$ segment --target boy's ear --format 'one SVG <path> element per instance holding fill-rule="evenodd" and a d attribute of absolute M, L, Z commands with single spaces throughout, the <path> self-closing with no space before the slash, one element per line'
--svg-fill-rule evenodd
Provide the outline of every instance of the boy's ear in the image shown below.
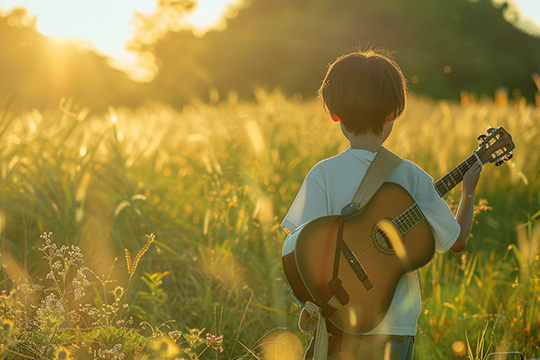
<path fill-rule="evenodd" d="M 336 114 L 332 113 L 331 116 L 332 120 L 335 122 L 340 122 L 340 119 Z"/>
<path fill-rule="evenodd" d="M 386 119 L 387 122 L 393 122 L 396 118 L 396 116 L 394 112 L 392 112 Z"/>

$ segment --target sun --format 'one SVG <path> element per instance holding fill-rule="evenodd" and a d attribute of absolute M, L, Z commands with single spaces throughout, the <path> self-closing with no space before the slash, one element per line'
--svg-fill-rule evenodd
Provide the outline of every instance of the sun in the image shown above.
<path fill-rule="evenodd" d="M 8 10 L 15 6 L 22 6 L 27 8 L 30 14 L 37 17 L 37 28 L 39 32 L 45 35 L 62 38 L 70 38 L 91 43 L 98 52 L 113 59 L 117 65 L 128 67 L 135 62 L 135 55 L 125 51 L 125 43 L 132 38 L 134 29 L 132 25 L 133 16 L 135 12 L 146 14 L 152 13 L 156 7 L 157 0 L 94 0 L 90 1 L 52 0 L 43 1 L 35 0 L 0 0 L 0 7 L 4 10 Z M 223 27 L 223 23 L 229 9 L 228 5 L 241 2 L 240 0 L 197 0 L 197 4 L 193 12 L 186 17 L 186 22 L 192 25 L 198 36 L 213 27 Z"/>

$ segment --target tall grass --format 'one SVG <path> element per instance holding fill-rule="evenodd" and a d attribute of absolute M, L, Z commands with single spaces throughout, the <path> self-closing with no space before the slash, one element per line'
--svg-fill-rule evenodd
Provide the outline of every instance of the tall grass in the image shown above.
<path fill-rule="evenodd" d="M 201 358 L 233 358 L 238 356 L 288 359 L 300 358 L 307 339 L 296 327 L 298 309 L 289 294 L 281 266 L 281 246 L 285 233 L 278 227 L 309 169 L 318 161 L 339 152 L 348 146 L 337 128 L 316 102 L 285 98 L 282 94 L 257 91 L 256 102 L 239 102 L 233 95 L 221 103 L 207 104 L 195 101 L 179 112 L 163 104 L 147 103 L 135 111 L 112 107 L 107 115 L 92 118 L 83 111 L 75 114 L 66 103 L 63 110 L 51 113 L 2 111 L 0 129 L 0 228 L 2 257 L 17 265 L 18 271 L 3 271 L 0 281 L 6 290 L 16 285 L 21 274 L 38 274 L 45 270 L 38 261 L 39 234 L 51 231 L 59 244 L 79 246 L 85 254 L 85 265 L 103 278 L 112 271 L 117 285 L 133 284 L 129 314 L 139 323 L 144 321 L 155 326 L 174 318 L 178 330 L 205 328 L 215 335 L 223 334 L 223 352 L 205 352 Z M 386 146 L 419 164 L 437 179 L 477 148 L 475 138 L 489 126 L 504 126 L 513 136 L 516 147 L 514 158 L 502 167 L 485 166 L 478 193 L 494 209 L 479 213 L 467 254 L 438 256 L 420 274 L 424 305 L 414 357 L 421 359 L 432 353 L 446 359 L 453 357 L 452 344 L 474 335 L 489 321 L 493 324 L 494 348 L 523 350 L 529 356 L 537 355 L 536 343 L 540 343 L 537 311 L 538 271 L 536 248 L 538 219 L 530 215 L 538 212 L 539 164 L 537 126 L 540 122 L 540 109 L 520 101 L 475 100 L 460 104 L 411 97 L 405 114 L 398 121 Z M 155 241 L 133 274 L 128 273 L 125 253 L 136 254 L 144 245 L 147 234 L 155 234 Z M 524 222 L 526 230 L 515 231 Z"/>

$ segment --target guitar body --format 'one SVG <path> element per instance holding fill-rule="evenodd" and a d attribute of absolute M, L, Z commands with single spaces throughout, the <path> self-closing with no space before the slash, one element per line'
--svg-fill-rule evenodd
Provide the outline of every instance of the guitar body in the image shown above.
<path fill-rule="evenodd" d="M 407 191 L 399 185 L 385 182 L 365 207 L 362 212 L 346 220 L 343 232 L 343 241 L 355 255 L 372 285 L 371 289 L 363 283 L 343 253 L 340 257 L 339 278 L 350 297 L 350 302 L 326 318 L 329 332 L 337 335 L 342 333 L 357 334 L 368 332 L 380 324 L 389 308 L 398 283 L 402 276 L 427 264 L 433 258 L 435 247 L 432 232 L 426 220 L 421 220 L 398 239 L 403 246 L 405 256 L 398 256 L 400 246 L 393 246 L 381 236 L 376 236 L 380 219 L 392 220 L 415 203 Z M 332 296 L 327 283 L 332 279 L 338 226 L 340 216 L 323 216 L 310 222 L 292 232 L 285 241 L 283 249 L 283 266 L 288 281 L 296 296 L 303 302 L 311 301 L 321 307 L 325 313 L 329 307 L 326 305 Z"/>

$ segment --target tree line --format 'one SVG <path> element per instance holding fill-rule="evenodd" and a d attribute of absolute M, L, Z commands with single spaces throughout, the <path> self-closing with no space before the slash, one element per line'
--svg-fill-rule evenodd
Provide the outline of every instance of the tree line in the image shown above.
<path fill-rule="evenodd" d="M 532 79 L 533 73 L 540 73 L 540 38 L 520 30 L 509 22 L 512 10 L 507 4 L 497 7 L 489 0 L 440 0 L 436 1 L 414 0 L 253 0 L 229 21 L 225 31 L 211 31 L 202 37 L 194 36 L 190 30 L 168 31 L 146 44 L 144 35 L 161 21 L 159 16 L 149 17 L 131 42 L 131 48 L 151 54 L 155 59 L 158 71 L 154 79 L 147 83 L 135 82 L 122 72 L 110 67 L 106 58 L 72 44 L 58 44 L 37 32 L 34 24 L 22 8 L 0 18 L 0 94 L 13 99 L 22 106 L 41 109 L 57 107 L 61 97 L 70 97 L 81 106 L 89 106 L 95 111 L 105 111 L 108 105 L 136 107 L 148 98 L 180 107 L 195 96 L 207 101 L 210 88 L 223 94 L 233 90 L 244 98 L 251 98 L 256 87 L 270 89 L 279 88 L 287 94 L 299 93 L 306 97 L 314 96 L 329 63 L 339 55 L 360 49 L 379 48 L 391 50 L 407 77 L 410 91 L 433 98 L 458 99 L 462 90 L 475 94 L 492 96 L 498 88 L 505 88 L 512 96 L 523 96 L 532 100 L 537 89 Z"/>

